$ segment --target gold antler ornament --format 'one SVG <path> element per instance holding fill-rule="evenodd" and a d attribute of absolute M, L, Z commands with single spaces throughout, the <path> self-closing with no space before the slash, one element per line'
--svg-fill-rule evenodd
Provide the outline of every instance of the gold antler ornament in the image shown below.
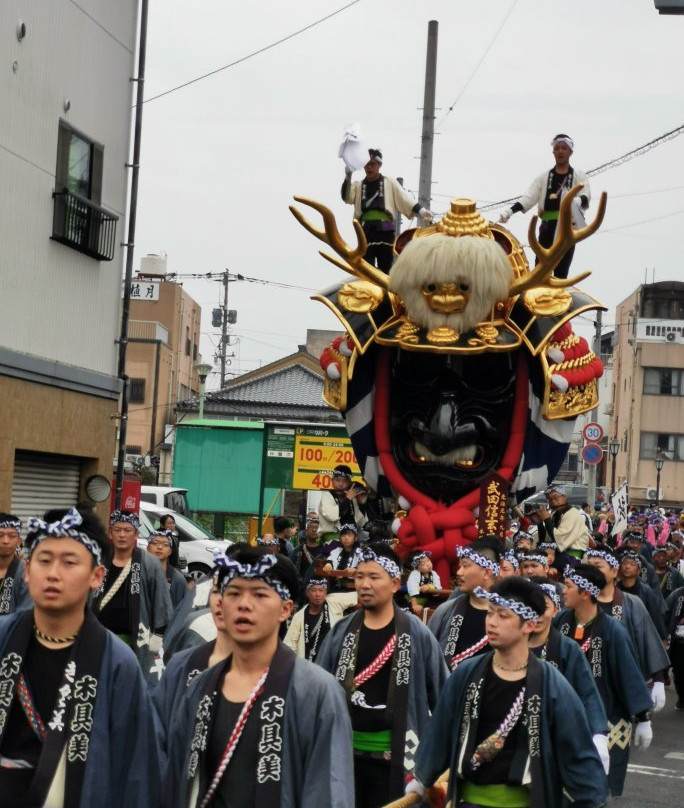
<path fill-rule="evenodd" d="M 295 201 L 308 206 L 319 212 L 323 218 L 324 230 L 317 229 L 293 206 L 289 206 L 290 211 L 304 228 L 317 238 L 330 246 L 348 264 L 343 264 L 333 257 L 320 250 L 323 257 L 343 270 L 386 289 L 389 284 L 389 276 L 369 264 L 363 257 L 367 248 L 367 241 L 360 223 L 355 219 L 353 223 L 357 238 L 357 246 L 354 250 L 343 240 L 337 227 L 334 215 L 330 209 L 316 201 L 305 197 L 295 196 Z"/>
<path fill-rule="evenodd" d="M 604 218 L 607 199 L 607 195 L 604 191 L 600 197 L 597 214 L 592 223 L 578 230 L 573 230 L 571 208 L 572 202 L 585 186 L 579 184 L 566 193 L 561 202 L 558 222 L 554 242 L 549 249 L 542 248 L 536 236 L 536 226 L 538 219 L 536 215 L 531 219 L 528 231 L 529 244 L 539 262 L 530 273 L 514 280 L 510 289 L 511 296 L 521 293 L 529 289 L 543 286 L 559 288 L 573 286 L 590 275 L 589 271 L 569 279 L 560 279 L 552 277 L 553 271 L 570 248 L 594 233 L 600 226 Z"/>

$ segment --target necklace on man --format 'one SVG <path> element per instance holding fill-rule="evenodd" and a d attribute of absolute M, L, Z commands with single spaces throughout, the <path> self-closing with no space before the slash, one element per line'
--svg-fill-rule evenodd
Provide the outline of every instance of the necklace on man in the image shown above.
<path fill-rule="evenodd" d="M 45 634 L 34 623 L 34 633 L 37 638 L 50 643 L 59 644 L 63 644 L 70 643 L 76 640 L 78 636 L 78 633 L 67 637 L 61 638 L 57 638 L 49 636 Z"/>
<path fill-rule="evenodd" d="M 498 668 L 503 671 L 510 672 L 517 672 L 522 670 L 528 667 L 528 662 L 527 660 L 522 664 L 516 667 L 507 667 L 502 665 L 494 659 L 493 664 Z"/>

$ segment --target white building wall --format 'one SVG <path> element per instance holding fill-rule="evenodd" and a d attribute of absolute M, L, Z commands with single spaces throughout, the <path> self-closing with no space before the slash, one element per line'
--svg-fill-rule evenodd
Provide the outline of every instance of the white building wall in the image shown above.
<path fill-rule="evenodd" d="M 0 174 L 3 192 L 0 196 L 0 279 L 3 291 L 0 301 L 0 347 L 111 375 L 116 374 L 116 344 L 119 328 L 123 250 L 118 246 L 124 239 L 129 145 L 132 113 L 138 0 L 130 0 L 5 0 L 0 5 L 0 46 L 4 67 L 0 72 L 0 97 L 4 103 L 0 121 Z M 114 260 L 100 262 L 51 239 L 59 118 L 104 146 L 101 206 L 118 215 Z M 19 21 L 26 25 L 26 36 L 20 43 L 16 33 Z M 68 112 L 63 108 L 67 100 L 71 103 Z"/>

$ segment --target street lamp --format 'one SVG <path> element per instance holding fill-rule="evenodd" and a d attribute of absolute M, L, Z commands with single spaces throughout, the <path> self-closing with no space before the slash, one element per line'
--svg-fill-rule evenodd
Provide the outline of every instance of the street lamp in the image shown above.
<path fill-rule="evenodd" d="M 609 451 L 612 465 L 611 478 L 611 489 L 613 494 L 615 493 L 616 479 L 616 459 L 620 449 L 621 444 L 620 440 L 615 438 L 609 442 Z"/>
<path fill-rule="evenodd" d="M 658 448 L 656 455 L 655 464 L 657 473 L 656 484 L 656 508 L 659 508 L 660 502 L 660 478 L 661 472 L 664 466 L 665 458 Z"/>
<path fill-rule="evenodd" d="M 206 378 L 213 369 L 213 365 L 204 363 L 199 363 L 195 365 L 195 369 L 198 375 L 200 383 L 199 402 L 199 420 L 204 419 L 205 388 Z"/>

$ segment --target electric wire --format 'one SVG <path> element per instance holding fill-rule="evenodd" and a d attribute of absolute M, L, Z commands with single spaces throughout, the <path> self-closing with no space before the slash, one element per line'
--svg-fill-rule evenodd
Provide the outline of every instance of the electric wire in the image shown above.
<path fill-rule="evenodd" d="M 622 165 L 675 138 L 684 133 L 684 124 L 675 128 L 632 150 L 620 156 L 598 166 L 586 172 L 587 177 L 596 176 L 612 168 Z M 479 212 L 483 212 L 506 205 L 512 204 L 518 201 L 522 196 L 518 196 L 491 203 L 478 208 Z"/>
<path fill-rule="evenodd" d="M 457 97 L 448 108 L 444 114 L 435 125 L 437 129 L 441 126 L 446 118 L 453 110 L 463 95 L 486 58 L 517 4 L 518 0 L 514 0 L 503 20 L 498 27 L 482 55 L 466 80 Z"/>
<path fill-rule="evenodd" d="M 215 69 L 144 100 L 143 103 L 149 103 L 159 99 L 233 67 L 267 51 L 319 25 L 362 1 L 363 0 L 353 0 L 342 7 L 282 38 L 221 67 Z"/>

